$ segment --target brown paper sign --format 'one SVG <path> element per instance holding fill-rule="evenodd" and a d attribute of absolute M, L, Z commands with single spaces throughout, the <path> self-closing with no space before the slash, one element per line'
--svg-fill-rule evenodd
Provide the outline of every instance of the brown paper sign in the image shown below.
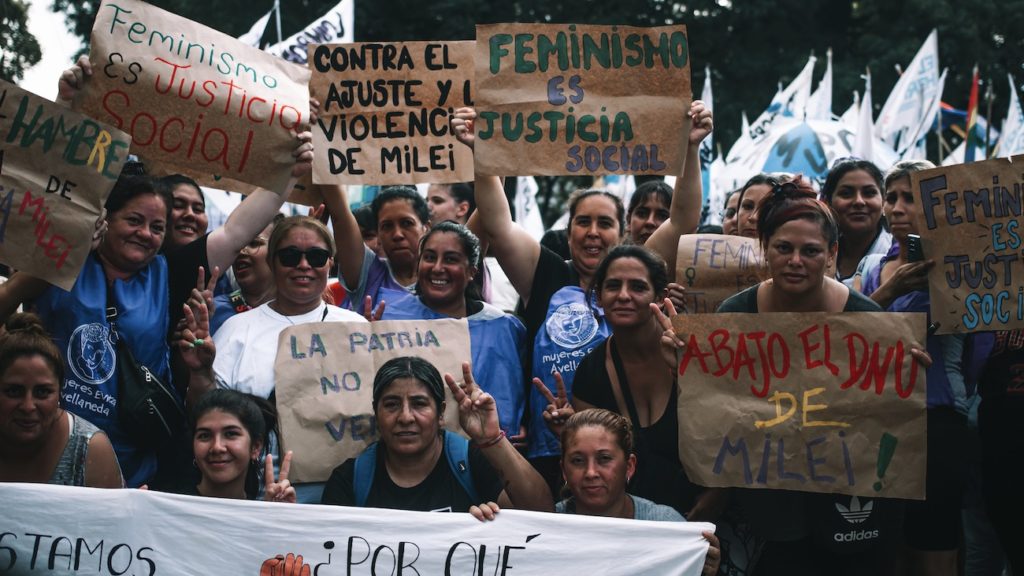
<path fill-rule="evenodd" d="M 72 288 L 88 254 L 96 221 L 127 157 L 131 139 L 127 134 L 0 80 L 0 261 L 67 290 Z"/>
<path fill-rule="evenodd" d="M 430 361 L 442 375 L 449 373 L 461 382 L 461 364 L 471 358 L 468 324 L 465 320 L 444 319 L 415 321 L 379 321 L 371 323 L 312 323 L 289 328 L 281 333 L 275 367 L 276 396 L 284 448 L 293 451 L 290 479 L 294 482 L 321 482 L 327 480 L 332 470 L 346 460 L 357 456 L 378 437 L 372 402 L 372 385 L 378 368 L 393 357 L 418 356 Z M 446 387 L 447 409 L 445 415 L 446 427 L 459 432 L 458 410 Z"/>
<path fill-rule="evenodd" d="M 215 30 L 136 0 L 103 1 L 92 29 L 90 57 L 94 72 L 74 101 L 75 108 L 132 134 L 132 152 L 139 155 L 153 174 L 180 172 L 194 177 L 202 184 L 218 188 L 246 191 L 237 181 L 284 193 L 294 161 L 292 153 L 298 143 L 293 133 L 308 129 L 308 70 L 244 44 Z"/>
<path fill-rule="evenodd" d="M 725 299 L 767 278 L 768 273 L 759 244 L 756 240 L 744 237 L 709 234 L 692 234 L 679 237 L 676 278 L 685 288 L 686 314 L 713 313 Z"/>
<path fill-rule="evenodd" d="M 315 183 L 401 184 L 435 182 L 455 183 L 473 180 L 473 155 L 471 150 L 458 142 L 450 129 L 450 120 L 456 108 L 472 105 L 470 88 L 473 71 L 474 41 L 446 42 L 367 43 L 310 45 L 308 49 L 311 69 L 310 93 L 321 102 L 320 118 L 313 131 L 316 150 L 313 177 Z"/>
<path fill-rule="evenodd" d="M 932 321 L 939 324 L 937 334 L 943 334 L 1024 328 L 1024 291 L 1020 289 L 1024 272 L 1021 219 L 1024 182 L 1024 154 L 1010 159 L 1002 158 L 911 173 L 912 190 L 917 191 L 920 207 L 917 215 L 917 228 L 925 257 L 936 261 L 928 276 Z"/>
<path fill-rule="evenodd" d="M 686 344 L 679 366 L 679 453 L 689 478 L 701 486 L 767 488 L 867 496 L 923 499 L 925 494 L 926 446 L 926 394 L 925 371 L 910 355 L 911 346 L 924 348 L 925 314 L 867 313 L 775 313 L 747 314 L 732 313 L 708 315 L 676 315 L 672 325 Z"/>
<path fill-rule="evenodd" d="M 476 70 L 477 110 L 475 150 L 476 171 L 490 175 L 680 174 L 687 151 L 688 113 L 691 98 L 689 46 L 685 26 L 646 28 L 611 26 L 547 24 L 498 24 L 477 26 Z"/>

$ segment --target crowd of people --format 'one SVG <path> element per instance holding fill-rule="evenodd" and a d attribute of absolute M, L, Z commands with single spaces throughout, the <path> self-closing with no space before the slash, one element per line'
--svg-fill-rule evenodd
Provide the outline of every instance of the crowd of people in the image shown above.
<path fill-rule="evenodd" d="M 958 574 L 1001 574 L 1003 554 L 1018 572 L 1024 565 L 1011 537 L 1022 500 L 1014 480 L 1022 454 L 1020 374 L 1024 366 L 1024 338 L 1019 331 L 928 336 L 926 349 L 911 352 L 927 370 L 927 494 L 923 502 L 873 498 L 869 524 L 877 536 L 854 542 L 834 541 L 828 519 L 850 497 L 783 490 L 705 488 L 689 480 L 681 463 L 676 355 L 682 343 L 668 319 L 687 302 L 675 275 L 679 236 L 697 232 L 702 206 L 698 144 L 713 131 L 711 112 L 698 100 L 690 108 L 689 154 L 673 188 L 658 180 L 638 186 L 629 205 L 603 189 L 580 190 L 569 199 L 564 258 L 515 224 L 500 178 L 479 173 L 473 183 L 432 186 L 425 199 L 412 186 L 385 187 L 367 208 L 352 212 L 343 186 L 318 186 L 324 206 L 308 216 L 277 216 L 288 190 L 255 192 L 216 230 L 208 231 L 202 189 L 185 176 L 153 178 L 140 163 L 127 163 L 110 196 L 85 265 L 70 292 L 18 271 L 0 289 L 0 481 L 164 490 L 196 496 L 469 513 L 482 521 L 494 520 L 503 508 L 673 522 L 708 520 L 729 530 L 710 534 L 704 574 Z M 932 166 L 920 160 L 881 169 L 865 159 L 837 160 L 820 188 L 799 174 L 756 174 L 724 200 L 721 233 L 757 239 L 770 277 L 726 299 L 718 312 L 929 312 L 928 273 L 942 255 L 918 259 L 909 248 L 917 218 L 909 174 Z M 273 366 L 281 331 L 299 323 L 466 318 L 472 347 L 461 374 L 443 374 L 419 356 L 396 357 L 380 367 L 371 386 L 377 440 L 359 457 L 338 463 L 326 483 L 290 483 L 291 452 L 280 452 Z M 187 426 L 162 445 L 144 441 L 125 430 L 117 395 L 124 366 L 116 355 L 119 342 L 169 387 L 187 416 Z M 971 473 L 979 473 L 989 518 L 966 518 L 962 505 Z M 290 187 L 309 169 L 314 154 L 309 133 L 297 133 Z M 87 58 L 61 77 L 60 96 L 69 100 L 93 72 Z M 475 111 L 466 107 L 455 112 L 451 125 L 460 143 L 473 148 Z M 444 430 L 445 390 L 451 391 L 466 438 Z M 968 446 L 975 437 L 981 447 L 980 469 L 973 471 Z M 495 303 L 501 291 L 519 297 L 516 309 Z M 979 520 L 991 524 L 997 540 L 975 530 Z"/>

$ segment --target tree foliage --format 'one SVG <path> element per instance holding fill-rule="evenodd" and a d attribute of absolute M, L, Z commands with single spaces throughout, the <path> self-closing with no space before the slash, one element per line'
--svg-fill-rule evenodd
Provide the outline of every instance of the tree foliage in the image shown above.
<path fill-rule="evenodd" d="M 41 59 L 41 49 L 37 39 L 28 31 L 27 20 L 28 5 L 20 0 L 0 0 L 0 78 L 12 82 L 16 82 L 21 79 L 25 71 Z"/>

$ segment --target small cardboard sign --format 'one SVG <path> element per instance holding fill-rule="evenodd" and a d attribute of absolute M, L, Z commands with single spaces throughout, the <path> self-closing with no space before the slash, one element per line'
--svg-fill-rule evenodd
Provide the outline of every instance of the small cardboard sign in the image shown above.
<path fill-rule="evenodd" d="M 714 313 L 721 303 L 731 296 L 766 279 L 769 273 L 758 241 L 747 237 L 710 234 L 691 234 L 681 236 L 678 245 L 676 278 L 685 288 L 686 314 Z"/>
<path fill-rule="evenodd" d="M 67 290 L 72 288 L 88 254 L 96 222 L 101 214 L 103 206 L 118 177 L 131 145 L 131 138 L 125 133 L 0 80 L 0 261 Z"/>
<path fill-rule="evenodd" d="M 334 468 L 346 460 L 357 456 L 378 437 L 372 402 L 373 384 L 377 369 L 390 359 L 403 356 L 419 356 L 431 362 L 442 375 L 449 372 L 457 381 L 462 381 L 462 363 L 471 359 L 468 323 L 465 319 L 441 319 L 437 320 L 388 320 L 365 323 L 330 322 L 305 324 L 288 328 L 281 333 L 275 367 L 276 396 L 284 448 L 293 451 L 290 479 L 294 482 L 322 482 L 327 480 Z M 444 422 L 449 430 L 460 431 L 458 409 L 446 386 L 447 408 Z"/>
<path fill-rule="evenodd" d="M 1024 154 L 1010 159 L 1005 158 L 943 167 L 911 173 L 911 184 L 918 197 L 917 228 L 925 257 L 936 261 L 928 276 L 932 323 L 938 323 L 937 334 L 943 334 L 1024 328 L 1024 292 L 1020 288 L 1024 272 L 1021 219 L 1024 182 Z"/>

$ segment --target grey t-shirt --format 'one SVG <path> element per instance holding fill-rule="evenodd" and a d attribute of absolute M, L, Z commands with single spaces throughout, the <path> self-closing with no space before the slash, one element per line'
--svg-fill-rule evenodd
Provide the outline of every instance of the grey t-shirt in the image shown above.
<path fill-rule="evenodd" d="M 633 495 L 629 495 L 634 504 L 634 519 L 640 520 L 674 522 L 684 522 L 687 520 L 674 509 L 668 506 L 657 504 L 649 500 Z M 555 507 L 555 513 L 565 513 L 576 514 L 575 506 L 571 499 L 559 501 Z"/>

